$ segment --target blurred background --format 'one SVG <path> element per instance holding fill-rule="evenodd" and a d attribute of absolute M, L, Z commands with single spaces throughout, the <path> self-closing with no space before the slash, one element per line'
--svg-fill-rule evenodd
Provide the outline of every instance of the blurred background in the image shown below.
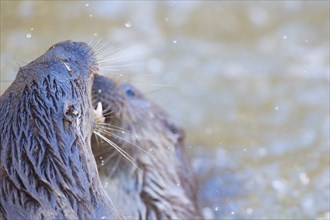
<path fill-rule="evenodd" d="M 114 70 L 109 72 L 109 77 L 119 77 L 132 83 L 143 91 L 151 99 L 163 107 L 186 131 L 186 144 L 199 185 L 199 194 L 204 215 L 210 219 L 329 219 L 329 177 L 330 173 L 329 156 L 329 1 L 40 1 L 1 1 L 1 80 L 0 94 L 2 94 L 14 79 L 19 66 L 25 65 L 43 53 L 53 44 L 67 39 L 97 42 L 102 40 L 121 52 L 112 55 L 122 62 L 114 63 Z"/>

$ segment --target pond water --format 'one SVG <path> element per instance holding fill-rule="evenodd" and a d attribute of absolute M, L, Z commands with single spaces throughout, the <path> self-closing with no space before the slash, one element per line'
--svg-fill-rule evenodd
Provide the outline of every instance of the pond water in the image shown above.
<path fill-rule="evenodd" d="M 109 72 L 109 77 L 118 77 L 131 82 L 145 92 L 149 97 L 168 111 L 186 130 L 186 143 L 199 184 L 199 194 L 204 215 L 211 219 L 302 219 L 307 218 L 330 219 L 330 196 L 329 133 L 329 1 L 140 1 L 1 1 L 1 95 L 15 77 L 19 66 L 32 61 L 54 43 L 69 39 L 76 40 L 109 42 L 114 48 L 124 48 L 112 56 L 118 61 Z"/>

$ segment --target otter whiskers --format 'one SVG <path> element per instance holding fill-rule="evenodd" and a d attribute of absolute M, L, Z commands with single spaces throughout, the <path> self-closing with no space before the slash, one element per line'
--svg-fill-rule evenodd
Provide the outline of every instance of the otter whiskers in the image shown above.
<path fill-rule="evenodd" d="M 112 74 L 108 72 L 116 72 L 121 71 L 125 68 L 129 67 L 129 66 L 138 62 L 147 60 L 143 58 L 136 58 L 137 56 L 142 57 L 142 54 L 137 55 L 135 51 L 135 53 L 128 52 L 128 49 L 131 49 L 137 44 L 135 43 L 128 44 L 122 47 L 115 47 L 114 44 L 109 44 L 108 42 L 101 40 L 93 40 L 93 38 L 89 44 L 93 49 L 95 53 L 99 67 L 99 71 L 105 75 L 119 75 L 116 73 Z M 137 51 L 141 50 L 134 50 Z"/>
<path fill-rule="evenodd" d="M 97 122 L 96 126 L 100 128 L 101 128 L 111 131 L 109 132 L 113 131 L 117 131 L 124 134 L 125 133 L 126 133 L 137 139 L 144 140 L 148 140 L 152 141 L 152 139 L 150 138 L 145 137 L 136 133 L 130 131 L 121 127 L 105 123 L 103 123 Z"/>
<path fill-rule="evenodd" d="M 135 166 L 141 173 L 142 171 L 142 169 L 135 163 L 133 158 L 128 153 L 123 150 L 117 145 L 113 142 L 101 134 L 100 131 L 96 130 L 95 129 L 94 133 L 101 138 L 106 142 L 116 149 L 117 151 L 129 161 L 131 162 L 133 166 Z"/>
<path fill-rule="evenodd" d="M 103 111 L 103 107 L 101 102 L 98 102 L 97 105 L 96 109 L 94 111 L 94 115 L 96 123 L 96 126 L 101 128 L 111 130 L 111 131 L 126 132 L 131 134 L 134 135 L 131 131 L 123 129 L 123 128 L 113 125 L 103 122 L 105 121 L 105 117 L 110 115 L 114 112 L 112 111 L 108 111 L 110 112 L 104 113 L 108 110 Z"/>
<path fill-rule="evenodd" d="M 141 147 L 136 144 L 132 143 L 134 142 L 129 141 L 125 138 L 115 134 L 114 133 L 110 131 L 106 131 L 107 127 L 100 127 L 105 130 L 101 131 L 106 134 L 114 136 L 114 137 L 124 141 L 137 148 L 145 153 L 152 158 L 154 157 L 148 152 Z M 136 135 L 132 134 L 133 137 L 136 137 Z M 114 130 L 117 131 L 121 131 L 119 130 Z M 111 127 L 110 130 L 112 130 Z"/>
<path fill-rule="evenodd" d="M 98 102 L 97 105 L 96 109 L 94 111 L 94 115 L 96 123 L 96 128 L 94 132 L 96 135 L 113 147 L 123 156 L 135 166 L 138 170 L 142 171 L 137 165 L 134 161 L 132 156 L 130 155 L 115 143 L 105 136 L 103 135 L 110 135 L 116 138 L 124 141 L 144 152 L 146 154 L 152 158 L 153 156 L 149 154 L 149 153 L 139 146 L 118 135 L 117 135 L 112 131 L 115 131 L 128 134 L 135 138 L 137 138 L 140 136 L 135 135 L 129 131 L 119 127 L 117 128 L 112 128 L 108 126 L 112 126 L 111 125 L 104 123 L 105 118 L 103 114 L 102 115 L 103 109 L 102 102 Z M 98 144 L 98 138 L 97 140 L 96 138 L 97 142 Z"/>
<path fill-rule="evenodd" d="M 103 166 L 103 165 L 108 163 L 112 158 L 116 159 L 114 164 L 113 164 L 111 168 L 111 174 L 110 172 L 108 176 L 110 177 L 114 174 L 117 169 L 122 158 L 117 156 L 117 152 L 115 151 L 111 153 L 109 152 L 109 148 L 105 148 L 100 150 L 96 153 L 94 153 L 95 158 L 97 158 L 101 160 L 101 164 L 98 164 L 99 167 L 99 165 Z M 96 135 L 95 138 L 98 146 L 99 148 L 99 142 L 98 140 L 100 137 Z M 104 160 L 103 157 L 104 154 L 108 154 L 107 155 Z M 139 169 L 138 172 L 140 172 Z"/>

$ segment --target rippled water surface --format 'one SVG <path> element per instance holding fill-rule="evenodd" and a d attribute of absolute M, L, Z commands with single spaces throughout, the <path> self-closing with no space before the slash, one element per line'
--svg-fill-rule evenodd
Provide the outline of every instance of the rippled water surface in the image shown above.
<path fill-rule="evenodd" d="M 114 48 L 124 48 L 120 53 L 113 55 L 119 61 L 109 72 L 109 76 L 122 78 L 135 84 L 153 100 L 166 109 L 186 130 L 186 142 L 198 180 L 203 213 L 209 218 L 250 219 L 272 218 L 277 219 L 329 218 L 329 177 L 330 173 L 329 160 L 329 1 L 323 1 L 167 1 L 152 1 L 146 2 L 130 1 L 5 1 L 1 0 L 1 95 L 15 77 L 18 67 L 32 61 L 54 43 L 67 39 L 93 41 L 101 40 L 111 43 Z"/>

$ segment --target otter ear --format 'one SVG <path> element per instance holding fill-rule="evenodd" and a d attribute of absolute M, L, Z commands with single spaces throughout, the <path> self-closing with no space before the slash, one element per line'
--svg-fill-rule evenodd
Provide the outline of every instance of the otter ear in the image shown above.
<path fill-rule="evenodd" d="M 66 102 L 64 105 L 63 114 L 64 112 L 64 119 L 72 123 L 81 117 L 81 110 L 79 104 L 78 104 L 74 102 Z"/>

